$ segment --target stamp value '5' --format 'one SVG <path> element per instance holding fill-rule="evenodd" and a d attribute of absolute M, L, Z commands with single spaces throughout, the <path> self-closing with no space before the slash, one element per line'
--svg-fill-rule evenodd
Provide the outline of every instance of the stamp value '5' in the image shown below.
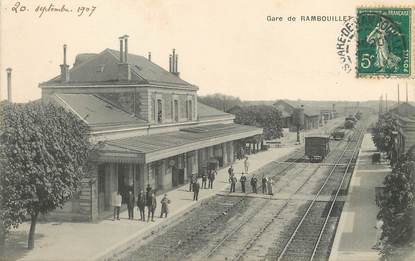
<path fill-rule="evenodd" d="M 356 71 L 358 77 L 370 77 L 374 76 L 407 78 L 412 76 L 413 67 L 412 32 L 412 8 L 391 8 L 382 7 L 380 8 L 357 8 L 357 58 Z"/>

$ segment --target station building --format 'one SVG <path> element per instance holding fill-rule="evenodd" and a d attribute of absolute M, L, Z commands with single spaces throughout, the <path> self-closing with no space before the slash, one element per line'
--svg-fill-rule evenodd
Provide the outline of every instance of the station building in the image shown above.
<path fill-rule="evenodd" d="M 406 153 L 410 150 L 415 151 L 415 106 L 414 106 L 407 102 L 399 104 L 393 108 L 389 110 L 393 117 L 397 121 L 398 129 L 395 138 L 396 147 L 398 151 L 395 152 L 395 155 L 397 155 Z"/>
<path fill-rule="evenodd" d="M 254 127 L 235 124 L 233 115 L 218 110 L 198 102 L 197 95 L 198 87 L 180 78 L 177 55 L 174 49 L 169 58 L 169 70 L 164 69 L 151 61 L 151 55 L 145 57 L 128 53 L 128 35 L 119 38 L 120 50 L 106 49 L 96 54 L 79 54 L 72 68 L 66 62 L 66 46 L 64 46 L 64 57 L 60 75 L 39 85 L 42 92 L 42 99 L 59 104 L 75 114 L 91 128 L 90 136 L 93 142 L 99 145 L 99 150 L 92 162 L 88 177 L 83 180 L 80 191 L 60 210 L 54 211 L 51 216 L 66 220 L 93 221 L 109 215 L 112 210 L 111 199 L 113 192 L 120 191 L 124 201 L 129 190 L 133 191 L 135 195 L 149 184 L 159 194 L 188 182 L 192 175 L 199 176 L 209 168 L 227 166 L 235 160 L 235 153 L 239 146 L 244 146 L 244 141 L 262 134 L 262 129 Z"/>

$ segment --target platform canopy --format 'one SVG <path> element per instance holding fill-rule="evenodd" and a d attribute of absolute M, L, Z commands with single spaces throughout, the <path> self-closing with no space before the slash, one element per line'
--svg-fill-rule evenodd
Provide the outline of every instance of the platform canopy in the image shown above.
<path fill-rule="evenodd" d="M 256 127 L 234 124 L 213 124 L 215 125 L 200 126 L 182 129 L 178 131 L 142 136 L 138 136 L 115 140 L 110 141 L 106 141 L 99 153 L 99 160 L 107 162 L 138 163 L 148 163 L 174 156 L 199 149 L 249 137 L 260 134 L 262 134 L 262 129 Z"/>

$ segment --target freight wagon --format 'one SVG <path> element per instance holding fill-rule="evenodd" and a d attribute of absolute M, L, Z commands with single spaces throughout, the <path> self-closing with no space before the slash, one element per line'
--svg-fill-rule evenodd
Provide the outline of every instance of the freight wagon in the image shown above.
<path fill-rule="evenodd" d="M 346 132 L 345 129 L 341 128 L 337 128 L 333 131 L 332 136 L 334 140 L 342 140 L 345 136 Z"/>
<path fill-rule="evenodd" d="M 329 143 L 330 139 L 330 135 L 313 135 L 315 136 L 311 136 L 305 137 L 305 153 L 306 157 L 311 161 L 309 162 L 319 162 L 323 160 L 328 154 L 330 150 Z"/>

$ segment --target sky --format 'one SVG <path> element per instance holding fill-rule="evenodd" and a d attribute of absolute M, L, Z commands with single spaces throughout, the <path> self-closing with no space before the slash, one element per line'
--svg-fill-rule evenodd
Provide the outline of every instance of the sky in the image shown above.
<path fill-rule="evenodd" d="M 48 6 L 52 1 L 21 0 L 21 5 L 30 11 L 12 12 L 17 1 L 1 0 L 0 41 L 0 91 L 2 99 L 6 96 L 6 68 L 11 67 L 13 71 L 12 79 L 13 101 L 23 102 L 39 98 L 41 94 L 38 84 L 59 75 L 59 66 L 62 62 L 62 44 L 68 44 L 68 61 L 72 65 L 78 53 L 98 53 L 106 48 L 119 49 L 118 36 L 129 34 L 129 52 L 146 56 L 150 50 L 154 62 L 168 69 L 168 55 L 174 47 L 179 55 L 179 70 L 183 79 L 198 86 L 200 95 L 219 93 L 236 96 L 244 100 L 300 99 L 305 100 L 374 100 L 387 93 L 389 99 L 397 99 L 397 85 L 409 86 L 409 100 L 415 101 L 415 80 L 395 79 L 366 79 L 356 78 L 354 71 L 348 73 L 342 70 L 336 47 L 337 39 L 345 22 L 286 22 L 288 16 L 296 17 L 316 15 L 343 16 L 354 16 L 357 5 L 380 5 L 386 1 L 330 0 L 313 1 L 301 0 L 280 1 L 276 0 L 251 1 L 243 0 L 122 0 L 57 0 L 53 2 L 56 7 L 64 6 L 75 11 L 67 13 L 45 13 L 39 18 L 40 13 L 35 11 L 37 6 Z M 76 11 L 79 6 L 96 7 L 94 14 L 78 16 Z M 268 22 L 267 16 L 283 16 L 284 22 Z M 354 60 L 354 40 L 350 45 L 351 55 Z M 401 90 L 401 99 L 404 99 L 404 87 Z M 412 1 L 401 0 L 401 5 Z"/>

